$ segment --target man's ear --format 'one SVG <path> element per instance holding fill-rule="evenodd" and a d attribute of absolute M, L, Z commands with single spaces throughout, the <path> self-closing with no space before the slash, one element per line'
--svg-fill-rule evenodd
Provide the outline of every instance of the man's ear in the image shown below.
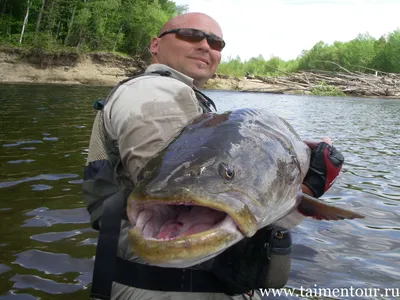
<path fill-rule="evenodd" d="M 157 55 L 158 51 L 159 43 L 159 39 L 157 37 L 153 37 L 151 41 L 149 47 L 149 52 L 153 55 Z"/>

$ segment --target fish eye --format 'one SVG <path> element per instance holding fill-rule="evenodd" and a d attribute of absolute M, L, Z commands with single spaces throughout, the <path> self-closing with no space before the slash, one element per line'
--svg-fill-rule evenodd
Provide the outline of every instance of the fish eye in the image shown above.
<path fill-rule="evenodd" d="M 228 179 L 233 179 L 235 173 L 233 167 L 225 163 L 220 163 L 219 166 L 219 170 L 218 170 L 221 177 Z"/>
<path fill-rule="evenodd" d="M 192 169 L 193 170 L 189 170 L 188 173 L 189 176 L 193 177 L 197 176 L 197 172 L 196 171 Z"/>

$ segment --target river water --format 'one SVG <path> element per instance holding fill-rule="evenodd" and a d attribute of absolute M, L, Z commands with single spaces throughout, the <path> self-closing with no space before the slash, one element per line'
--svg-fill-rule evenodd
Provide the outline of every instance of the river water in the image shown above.
<path fill-rule="evenodd" d="M 9 84 L 0 86 L 0 120 L 1 124 L 0 141 L 0 229 L 0 299 L 88 299 L 97 235 L 90 227 L 80 188 L 91 128 L 95 113 L 91 106 L 93 100 L 107 95 L 109 88 L 103 87 Z M 352 299 L 350 292 L 358 292 L 358 299 L 373 299 L 366 296 L 367 289 L 378 288 L 375 299 L 395 299 L 400 297 L 400 104 L 400 100 L 323 97 L 213 91 L 205 91 L 216 103 L 219 111 L 243 107 L 263 107 L 275 112 L 289 121 L 303 138 L 317 140 L 326 135 L 331 137 L 346 159 L 342 172 L 335 184 L 323 197 L 326 201 L 358 211 L 366 215 L 365 219 L 330 222 L 307 219 L 293 231 L 293 260 L 288 286 L 307 299 L 306 289 L 333 288 L 347 289 L 349 296 L 339 298 Z"/>

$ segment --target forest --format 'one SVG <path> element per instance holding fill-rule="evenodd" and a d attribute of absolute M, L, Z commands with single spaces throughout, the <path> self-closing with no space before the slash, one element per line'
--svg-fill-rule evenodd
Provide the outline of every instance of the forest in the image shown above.
<path fill-rule="evenodd" d="M 163 0 L 0 0 L 0 43 L 13 46 L 42 48 L 47 51 L 58 51 L 63 50 L 77 52 L 100 51 L 118 52 L 133 56 L 144 54 L 150 40 L 158 31 L 162 24 L 170 18 L 187 10 L 185 6 L 177 6 L 173 1 Z"/>
<path fill-rule="evenodd" d="M 97 52 L 112 52 L 133 57 L 148 59 L 147 47 L 151 37 L 157 34 L 159 29 L 166 20 L 173 16 L 186 12 L 188 8 L 184 6 L 180 6 L 169 0 L 0 0 L 0 45 L 30 49 L 41 49 L 47 52 L 65 51 L 74 53 Z M 317 42 L 311 49 L 303 50 L 295 60 L 284 61 L 278 57 L 265 58 L 260 55 L 243 62 L 240 57 L 225 59 L 219 66 L 218 73 L 236 76 L 244 76 L 250 74 L 254 76 L 274 76 L 303 71 L 319 70 L 337 72 L 344 71 L 377 74 L 377 72 L 390 73 L 400 73 L 400 28 L 375 39 L 367 33 L 361 33 L 351 41 L 337 41 L 332 44 L 327 44 L 322 41 Z"/>
<path fill-rule="evenodd" d="M 273 57 L 266 59 L 261 56 L 250 59 L 244 62 L 238 57 L 228 60 L 222 64 L 219 71 L 222 73 L 229 73 L 237 75 L 249 73 L 255 75 L 277 75 L 301 71 L 307 71 L 318 70 L 338 72 L 345 70 L 353 72 L 371 73 L 375 74 L 377 71 L 383 73 L 400 73 L 400 28 L 377 39 L 367 34 L 360 34 L 352 40 L 345 42 L 336 41 L 332 44 L 327 44 L 321 41 L 315 44 L 311 49 L 302 51 L 297 58 L 293 60 L 285 61 L 277 57 Z"/>

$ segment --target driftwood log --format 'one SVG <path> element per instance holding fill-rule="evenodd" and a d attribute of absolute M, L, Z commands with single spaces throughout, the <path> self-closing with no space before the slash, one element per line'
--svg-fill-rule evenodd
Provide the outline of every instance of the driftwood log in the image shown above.
<path fill-rule="evenodd" d="M 249 79 L 261 81 L 270 84 L 274 88 L 259 88 L 246 91 L 258 92 L 283 93 L 299 91 L 305 93 L 309 93 L 323 83 L 336 88 L 347 95 L 356 96 L 370 96 L 381 97 L 400 98 L 400 73 L 388 73 L 377 71 L 373 74 L 358 72 L 351 72 L 339 66 L 342 72 L 338 72 L 318 71 L 320 70 L 292 73 L 286 73 L 286 75 L 281 77 L 274 77 L 248 76 Z"/>

